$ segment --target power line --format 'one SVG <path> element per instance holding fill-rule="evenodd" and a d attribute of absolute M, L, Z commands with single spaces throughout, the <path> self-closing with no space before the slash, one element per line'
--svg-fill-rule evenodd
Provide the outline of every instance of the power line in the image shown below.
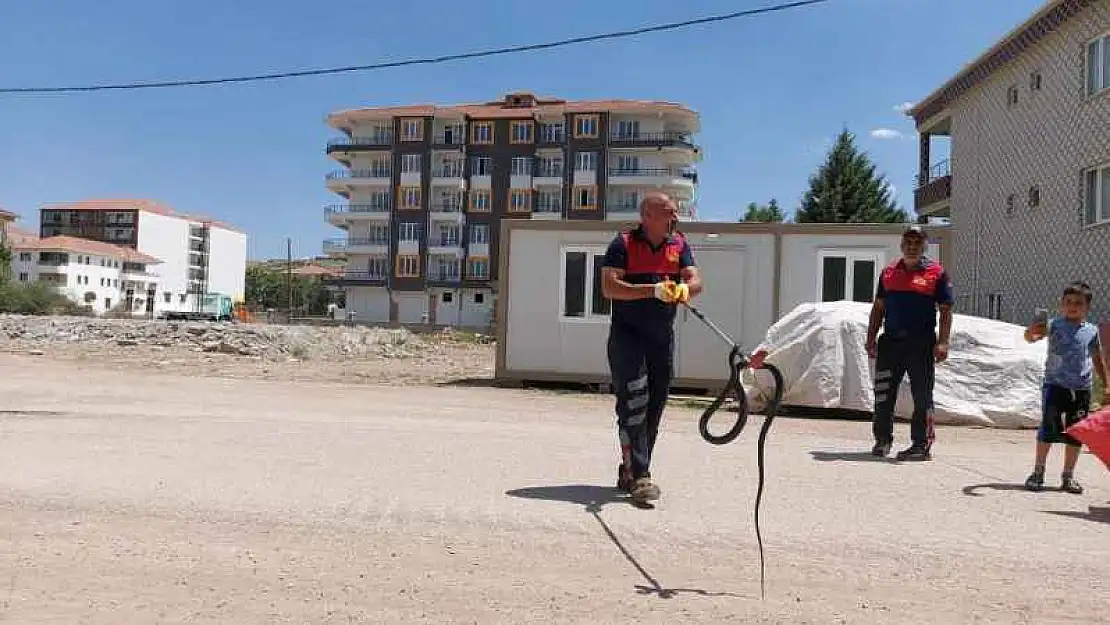
<path fill-rule="evenodd" d="M 147 89 L 241 83 L 355 72 L 376 70 L 416 65 L 431 65 L 455 61 L 541 50 L 597 41 L 625 38 L 644 34 L 678 29 L 697 25 L 727 21 L 750 16 L 793 9 L 824 3 L 830 0 L 800 0 L 770 6 L 718 15 L 627 30 L 571 38 L 550 42 L 507 47 L 434 57 L 410 59 L 365 65 L 316 69 L 223 78 L 108 84 L 58 87 L 0 87 L 0 94 L 33 94 Z"/>

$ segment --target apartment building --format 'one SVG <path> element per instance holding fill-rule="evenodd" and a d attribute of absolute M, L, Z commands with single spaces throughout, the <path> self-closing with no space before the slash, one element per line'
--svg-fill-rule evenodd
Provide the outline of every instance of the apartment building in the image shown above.
<path fill-rule="evenodd" d="M 529 93 L 509 93 L 498 100 L 476 104 L 407 106 L 348 110 L 328 115 L 327 124 L 345 135 L 328 143 L 326 152 L 345 167 L 326 176 L 326 187 L 347 201 L 324 208 L 328 222 L 348 232 L 346 237 L 324 242 L 324 253 L 347 257 L 346 273 L 340 282 L 346 293 L 348 311 L 359 321 L 485 327 L 491 323 L 497 282 L 497 248 L 501 219 L 636 220 L 639 200 L 648 190 L 665 190 L 677 200 L 686 218 L 694 218 L 699 150 L 693 138 L 699 127 L 699 115 L 675 103 L 618 100 L 578 101 L 539 97 Z"/>
<path fill-rule="evenodd" d="M 20 282 L 44 282 L 56 286 L 57 290 L 79 305 L 90 307 L 95 315 L 114 310 L 129 312 L 134 316 L 153 316 L 159 288 L 159 277 L 153 270 L 160 260 L 127 247 L 69 236 L 62 235 L 44 238 L 32 237 L 12 238 L 12 278 Z"/>
<path fill-rule="evenodd" d="M 40 237 L 69 236 L 126 247 L 160 260 L 157 270 L 158 288 L 154 305 L 154 313 L 194 311 L 201 305 L 204 294 L 219 293 L 241 302 L 245 295 L 246 235 L 228 224 L 200 216 L 184 214 L 155 201 L 138 199 L 105 199 L 47 205 L 40 209 Z"/>
<path fill-rule="evenodd" d="M 1054 308 L 1065 283 L 1080 278 L 1095 288 L 1094 317 L 1110 321 L 1110 0 L 1052 0 L 909 111 L 919 131 L 919 172 L 914 205 L 919 216 L 948 217 L 954 230 L 950 267 L 962 312 L 1020 323 L 1026 323 L 1037 307 Z M 949 152 L 937 158 L 932 149 L 946 141 Z"/>
<path fill-rule="evenodd" d="M 16 220 L 17 215 L 3 209 L 0 209 L 0 246 L 5 245 L 7 240 L 7 231 L 10 224 Z"/>

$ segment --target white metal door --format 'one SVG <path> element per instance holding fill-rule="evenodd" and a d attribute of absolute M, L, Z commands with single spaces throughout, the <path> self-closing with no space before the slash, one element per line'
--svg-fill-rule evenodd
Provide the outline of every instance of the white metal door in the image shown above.
<path fill-rule="evenodd" d="M 703 295 L 691 301 L 716 325 L 736 340 L 741 340 L 743 313 L 743 250 L 737 247 L 712 247 L 693 250 L 705 288 Z M 730 347 L 684 307 L 680 307 L 676 324 L 676 340 L 675 377 L 726 381 L 728 375 L 727 362 Z M 745 351 L 751 351 L 755 346 L 744 345 Z"/>

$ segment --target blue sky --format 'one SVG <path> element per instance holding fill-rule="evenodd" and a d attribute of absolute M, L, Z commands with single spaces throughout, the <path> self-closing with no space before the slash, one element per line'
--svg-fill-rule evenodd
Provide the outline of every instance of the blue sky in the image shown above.
<path fill-rule="evenodd" d="M 912 210 L 912 184 L 917 155 L 912 123 L 895 109 L 902 103 L 921 99 L 1034 11 L 1044 0 L 831 0 L 826 4 L 683 30 L 524 54 L 427 66 L 227 86 L 66 95 L 0 95 L 0 205 L 24 216 L 23 225 L 36 226 L 41 203 L 104 197 L 140 197 L 161 200 L 184 212 L 207 214 L 247 229 L 251 258 L 284 256 L 284 237 L 292 237 L 295 257 L 319 255 L 321 240 L 342 234 L 324 221 L 323 205 L 342 200 L 326 191 L 323 174 L 338 167 L 323 154 L 330 131 L 322 121 L 328 111 L 363 106 L 490 100 L 515 89 L 568 98 L 644 98 L 682 101 L 702 114 L 699 208 L 702 219 L 735 220 L 748 202 L 776 198 L 788 210 L 796 205 L 832 137 L 846 124 L 896 188 L 902 204 Z M 701 0 L 695 4 L 660 0 L 567 0 L 558 10 L 519 1 L 318 3 L 281 0 L 194 3 L 60 0 L 8 3 L 0 29 L 0 86 L 39 86 L 207 77 L 378 62 L 557 39 L 770 5 L 778 0 Z"/>

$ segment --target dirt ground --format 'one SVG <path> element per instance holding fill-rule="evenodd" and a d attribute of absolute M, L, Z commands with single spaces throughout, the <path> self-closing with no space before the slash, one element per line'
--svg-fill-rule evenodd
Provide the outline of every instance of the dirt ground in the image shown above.
<path fill-rule="evenodd" d="M 767 557 L 767 599 L 761 600 L 752 508 L 756 482 L 755 443 L 759 420 L 735 443 L 717 448 L 699 440 L 695 412 L 675 406 L 668 414 L 654 469 L 664 494 L 656 510 L 639 510 L 612 495 L 615 447 L 610 398 L 488 388 L 416 387 L 221 377 L 103 366 L 95 361 L 0 354 L 0 621 L 16 623 L 857 623 L 1110 623 L 1110 473 L 1085 454 L 1080 469 L 1085 495 L 1020 491 L 1032 454 L 1032 433 L 941 428 L 934 463 L 902 464 L 868 459 L 868 424 L 794 419 L 777 420 L 768 444 L 768 480 L 762 520 Z M 1050 476 L 1055 484 L 1060 458 L 1053 455 Z"/>

